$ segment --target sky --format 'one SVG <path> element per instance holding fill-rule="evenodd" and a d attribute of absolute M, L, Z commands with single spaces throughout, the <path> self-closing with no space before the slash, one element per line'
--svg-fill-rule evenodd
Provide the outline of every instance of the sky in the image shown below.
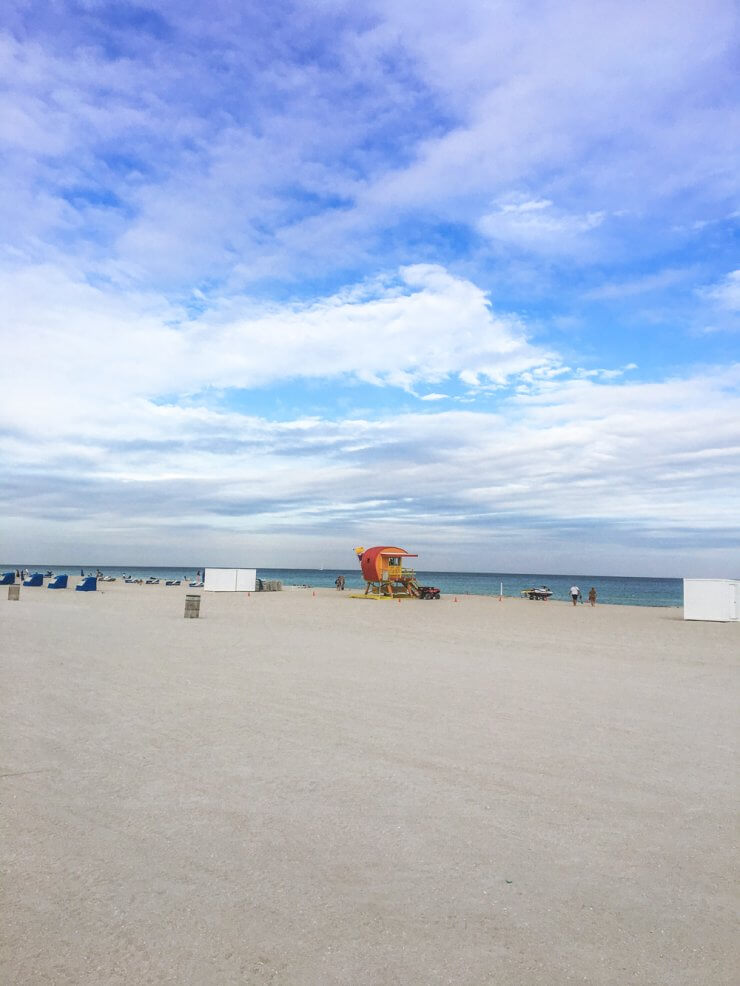
<path fill-rule="evenodd" d="M 736 4 L 727 0 L 651 2 L 458 0 L 454 5 L 398 0 L 126 3 L 6 0 L 0 16 L 0 231 L 1 555 L 7 563 L 354 567 L 354 545 L 396 544 L 419 553 L 423 569 L 740 578 L 740 126 Z"/>

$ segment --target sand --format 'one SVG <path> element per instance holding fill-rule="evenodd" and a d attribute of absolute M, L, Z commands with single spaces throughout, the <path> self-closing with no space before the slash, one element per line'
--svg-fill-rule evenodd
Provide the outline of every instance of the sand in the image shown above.
<path fill-rule="evenodd" d="M 118 581 L 93 594 L 22 588 L 18 603 L 0 599 L 2 645 L 1 806 L 3 879 L 1 981 L 16 984 L 369 984 L 734 984 L 738 960 L 733 870 L 735 727 L 740 624 L 685 623 L 678 609 L 585 606 L 473 597 L 397 603 L 360 602 L 326 589 L 251 595 L 204 594 L 201 620 L 182 619 L 185 588 L 124 586 Z"/>

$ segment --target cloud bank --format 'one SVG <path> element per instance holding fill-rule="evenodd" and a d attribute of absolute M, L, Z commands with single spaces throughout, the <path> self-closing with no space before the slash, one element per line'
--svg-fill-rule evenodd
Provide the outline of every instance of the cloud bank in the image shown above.
<path fill-rule="evenodd" d="M 248 554 L 260 564 L 344 564 L 346 544 L 405 538 L 439 567 L 569 569 L 658 574 L 737 574 L 738 395 L 736 234 L 738 217 L 736 68 L 731 44 L 738 18 L 730 2 L 643 5 L 461 2 L 453 9 L 373 1 L 366 5 L 278 3 L 268 10 L 217 0 L 206 13 L 199 3 L 112 6 L 92 1 L 81 4 L 9 3 L 0 28 L 0 76 L 8 96 L 0 124 L 0 260 L 4 485 L 9 521 L 3 552 L 8 558 L 69 561 L 85 550 L 102 561 L 230 561 Z"/>

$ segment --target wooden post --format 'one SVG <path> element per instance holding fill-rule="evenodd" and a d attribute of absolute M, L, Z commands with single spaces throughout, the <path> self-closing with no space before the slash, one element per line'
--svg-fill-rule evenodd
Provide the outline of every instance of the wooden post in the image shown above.
<path fill-rule="evenodd" d="M 16 584 L 8 586 L 8 600 L 13 600 L 18 601 L 20 596 L 20 585 Z"/>
<path fill-rule="evenodd" d="M 198 618 L 199 616 L 200 601 L 201 597 L 199 594 L 187 594 L 185 598 L 185 603 L 184 618 Z"/>

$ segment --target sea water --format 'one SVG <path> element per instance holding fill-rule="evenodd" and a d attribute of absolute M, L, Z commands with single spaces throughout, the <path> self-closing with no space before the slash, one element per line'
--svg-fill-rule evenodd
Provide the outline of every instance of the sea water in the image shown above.
<path fill-rule="evenodd" d="M 592 586 L 597 590 L 599 604 L 680 607 L 683 603 L 682 579 L 673 578 L 640 578 L 582 574 L 522 573 L 481 573 L 416 571 L 420 584 L 437 586 L 443 594 L 498 596 L 502 585 L 504 597 L 519 597 L 523 588 L 546 585 L 551 589 L 555 600 L 570 601 L 570 586 L 578 585 L 585 601 Z M 347 591 L 365 590 L 359 568 L 332 569 L 257 568 L 257 578 L 282 580 L 284 586 L 333 587 L 338 574 L 345 575 Z M 162 580 L 194 581 L 198 567 L 203 571 L 204 565 L 191 567 L 141 566 L 99 566 L 101 572 L 119 579 L 125 574 L 135 578 L 157 577 Z M 99 567 L 86 563 L 61 566 L 21 564 L 0 565 L 0 571 L 26 568 L 31 571 L 66 573 L 73 577 L 84 571 L 86 575 L 94 574 Z"/>

